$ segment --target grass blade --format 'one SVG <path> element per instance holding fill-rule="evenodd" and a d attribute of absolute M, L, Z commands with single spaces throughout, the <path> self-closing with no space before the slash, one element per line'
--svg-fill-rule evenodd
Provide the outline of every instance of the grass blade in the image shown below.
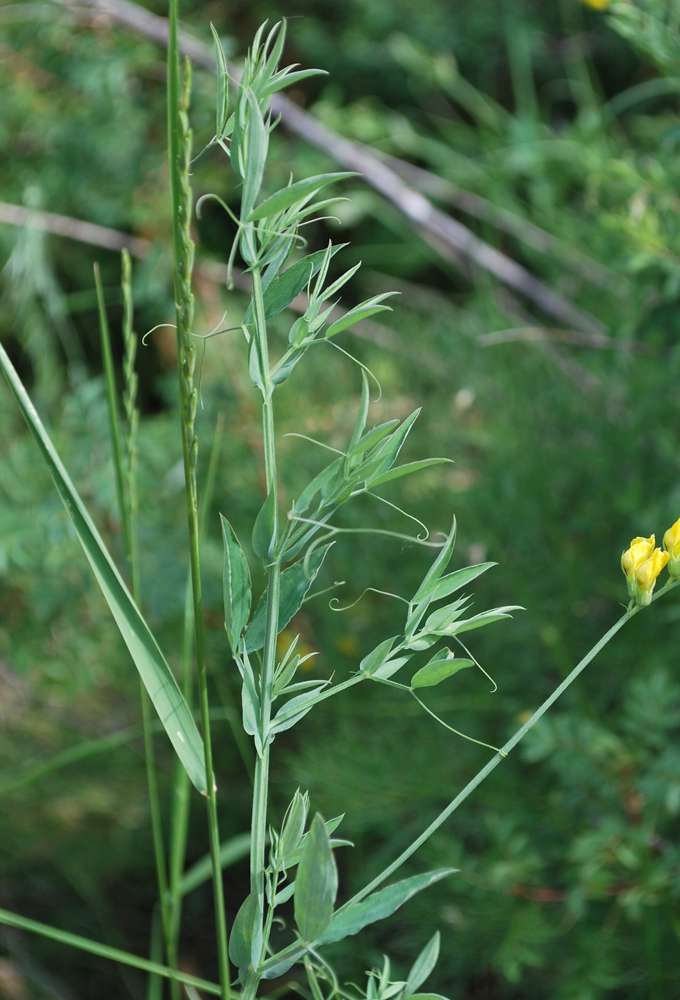
<path fill-rule="evenodd" d="M 203 793 L 207 788 L 202 741 L 190 711 L 159 647 L 130 595 L 95 526 L 85 508 L 4 348 L 0 344 L 0 365 L 49 469 L 56 487 L 130 654 L 177 754 L 196 788 Z"/>
<path fill-rule="evenodd" d="M 220 995 L 220 986 L 197 977 L 174 971 L 167 967 L 125 951 L 92 940 L 18 915 L 0 908 L 0 924 L 35 933 L 71 947 L 160 976 L 193 986 L 213 995 Z"/>

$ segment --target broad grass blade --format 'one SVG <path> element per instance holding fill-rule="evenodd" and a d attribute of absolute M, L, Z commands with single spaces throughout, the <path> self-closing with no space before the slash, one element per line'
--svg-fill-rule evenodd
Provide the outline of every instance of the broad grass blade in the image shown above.
<path fill-rule="evenodd" d="M 4 348 L 0 344 L 0 365 L 49 469 L 56 487 L 121 634 L 172 744 L 190 779 L 197 789 L 204 793 L 207 788 L 203 744 L 189 708 L 163 655 L 118 572 L 95 526 L 85 508 Z"/>

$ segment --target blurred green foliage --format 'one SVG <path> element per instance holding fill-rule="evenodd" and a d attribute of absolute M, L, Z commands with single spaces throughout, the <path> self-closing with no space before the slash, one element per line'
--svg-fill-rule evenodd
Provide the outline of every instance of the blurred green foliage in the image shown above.
<path fill-rule="evenodd" d="M 456 464 L 395 485 L 391 495 L 438 531 L 457 513 L 461 562 L 493 559 L 500 567 L 481 581 L 478 605 L 519 603 L 528 611 L 472 639 L 471 648 L 500 686 L 495 696 L 480 673 L 465 671 L 427 698 L 455 729 L 501 744 L 611 624 L 627 597 L 618 557 L 633 535 L 661 534 L 680 515 L 680 282 L 678 0 L 616 2 L 603 14 L 569 0 L 557 4 L 423 0 L 414 19 L 412 2 L 300 0 L 289 30 L 290 58 L 331 72 L 294 95 L 333 129 L 430 172 L 433 197 L 490 243 L 520 262 L 604 325 L 600 339 L 561 329 L 479 270 L 448 264 L 378 195 L 357 180 L 339 214 L 348 256 L 365 261 L 352 294 L 403 292 L 387 322 L 346 343 L 381 381 L 384 396 L 371 410 L 376 422 L 425 404 L 406 456 L 449 455 Z M 431 889 L 374 932 L 367 954 L 343 950 L 348 979 L 389 951 L 402 973 L 437 927 L 443 931 L 442 957 L 431 986 L 455 1000 L 673 1000 L 680 991 L 680 855 L 680 693 L 677 652 L 680 613 L 673 597 L 635 618 L 511 758 L 429 843 L 411 869 L 454 864 L 462 874 Z M 0 906 L 144 952 L 155 898 L 139 736 L 37 777 L 33 771 L 74 746 L 138 725 L 137 685 L 48 480 L 7 394 L 0 391 Z M 116 27 L 104 13 L 86 24 L 58 5 L 27 3 L 1 10 L 0 196 L 5 201 L 97 223 L 152 240 L 153 252 L 134 267 L 138 333 L 171 317 L 163 55 L 153 44 Z M 376 697 L 336 699 L 289 735 L 274 770 L 276 806 L 283 807 L 299 783 L 325 815 L 348 812 L 342 831 L 357 844 L 341 854 L 341 885 L 348 894 L 389 861 L 486 760 L 486 752 L 443 731 L 398 695 Z M 115 340 L 121 310 L 118 255 L 30 230 L 0 226 L 0 331 L 56 433 L 63 457 L 116 554 L 120 555 L 91 270 L 95 256 L 102 264 Z M 221 627 L 219 508 L 242 534 L 262 502 L 254 458 L 260 446 L 257 412 L 239 347 L 228 334 L 209 341 L 202 373 L 201 454 L 208 456 L 216 411 L 225 415 L 225 443 L 204 565 L 218 754 L 225 838 L 248 828 L 248 780 L 226 726 L 237 690 Z M 140 501 L 145 609 L 174 665 L 179 662 L 186 563 L 171 331 L 160 329 L 141 352 Z M 84 956 L 2 932 L 0 945 L 31 996 L 142 996 L 141 979 Z M 333 614 L 323 597 L 308 604 L 296 622 L 320 675 L 345 676 L 402 614 L 398 603 L 371 593 L 350 611 Z M 280 427 L 342 446 L 352 425 L 360 378 L 348 361 L 314 354 L 306 384 L 293 377 L 281 397 Z M 410 595 L 424 572 L 425 556 L 383 540 L 365 542 L 363 563 L 340 542 L 329 556 L 326 579 L 355 581 L 337 592 L 343 607 L 370 585 Z M 212 19 L 236 56 L 264 17 L 279 17 L 277 5 L 260 2 L 186 5 L 186 18 L 205 39 Z M 188 900 L 184 961 L 190 970 L 210 976 L 214 962 L 207 889 Z M 281 438 L 283 488 L 291 495 L 320 468 L 324 457 L 296 438 Z M 278 130 L 274 160 L 282 178 L 330 168 L 324 155 Z M 224 309 L 238 323 L 242 301 L 198 273 L 199 331 L 217 328 Z M 208 202 L 197 225 L 202 259 L 225 260 L 232 232 L 223 214 Z M 214 80 L 196 71 L 192 119 L 199 148 L 211 135 Z M 233 183 L 209 152 L 195 163 L 195 191 L 232 198 Z M 247 875 L 237 867 L 227 873 L 228 907 L 236 909 Z M 205 853 L 205 833 L 199 809 L 192 825 L 190 861 Z M 405 522 L 382 506 L 372 514 L 399 531 Z M 170 753 L 158 739 L 162 775 L 171 767 Z M 324 245 L 323 224 L 308 231 L 312 246 Z M 476 217 L 467 210 L 460 191 L 477 196 Z"/>

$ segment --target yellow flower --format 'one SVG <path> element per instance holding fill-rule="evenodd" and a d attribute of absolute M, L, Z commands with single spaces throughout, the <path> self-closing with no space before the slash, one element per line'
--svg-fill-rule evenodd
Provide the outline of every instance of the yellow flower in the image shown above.
<path fill-rule="evenodd" d="M 644 562 L 652 555 L 655 545 L 655 534 L 647 538 L 637 537 L 632 540 L 629 549 L 623 553 L 621 561 L 622 569 L 627 578 L 629 597 L 636 598 L 638 591 L 638 586 L 635 577 L 637 571 Z"/>
<path fill-rule="evenodd" d="M 675 579 L 680 577 L 680 518 L 664 534 L 664 547 L 670 556 L 669 571 L 670 576 Z"/>
<path fill-rule="evenodd" d="M 596 10 L 604 10 L 608 8 L 610 0 L 581 0 L 581 2 L 590 7 Z"/>
<path fill-rule="evenodd" d="M 670 559 L 670 554 L 661 550 L 661 548 L 656 548 L 649 557 L 640 565 L 635 574 L 635 581 L 637 586 L 636 601 L 639 606 L 646 606 L 650 604 L 656 580 L 659 575 Z"/>

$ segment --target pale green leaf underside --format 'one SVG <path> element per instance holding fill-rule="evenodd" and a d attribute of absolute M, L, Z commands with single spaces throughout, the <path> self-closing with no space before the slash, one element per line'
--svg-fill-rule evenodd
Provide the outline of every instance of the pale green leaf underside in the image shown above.
<path fill-rule="evenodd" d="M 4 348 L 0 344 L 0 365 L 49 469 L 58 492 L 122 636 L 164 727 L 191 781 L 199 791 L 205 792 L 207 788 L 202 741 L 191 713 L 163 655 L 118 572 L 95 526 L 85 508 Z"/>

